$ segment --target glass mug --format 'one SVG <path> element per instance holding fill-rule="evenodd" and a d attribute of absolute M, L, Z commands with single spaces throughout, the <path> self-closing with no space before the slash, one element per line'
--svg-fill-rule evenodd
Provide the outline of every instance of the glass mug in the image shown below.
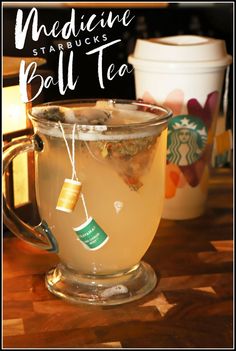
<path fill-rule="evenodd" d="M 46 285 L 50 292 L 60 297 L 73 302 L 102 305 L 115 305 L 135 300 L 147 294 L 156 286 L 157 280 L 156 275 L 151 266 L 142 260 L 154 237 L 160 221 L 163 206 L 166 156 L 167 128 L 168 121 L 172 115 L 169 109 L 140 101 L 103 99 L 99 100 L 72 100 L 48 103 L 34 107 L 27 112 L 34 128 L 34 135 L 13 141 L 6 146 L 4 152 L 4 171 L 16 156 L 23 152 L 35 152 L 35 184 L 37 204 L 42 223 L 34 227 L 27 224 L 17 217 L 4 199 L 4 222 L 14 234 L 32 244 L 45 250 L 57 253 L 61 262 L 46 274 Z"/>

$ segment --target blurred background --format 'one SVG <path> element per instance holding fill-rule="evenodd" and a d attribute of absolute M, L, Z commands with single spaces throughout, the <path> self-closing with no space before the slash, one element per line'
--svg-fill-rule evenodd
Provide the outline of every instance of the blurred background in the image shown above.
<path fill-rule="evenodd" d="M 5 124 L 3 130 L 5 143 L 17 137 L 32 134 L 32 129 L 24 111 L 24 105 L 20 111 L 19 82 L 19 72 L 4 72 L 10 56 L 18 59 L 22 57 L 44 59 L 45 63 L 38 66 L 37 72 L 45 77 L 52 75 L 57 81 L 59 56 L 58 43 L 63 49 L 63 60 L 65 77 L 68 69 L 68 62 L 71 49 L 74 51 L 73 76 L 79 75 L 78 83 L 74 91 L 68 89 L 63 97 L 59 94 L 58 86 L 51 86 L 43 91 L 32 103 L 55 101 L 60 99 L 81 98 L 114 98 L 135 99 L 134 73 L 126 74 L 122 77 L 117 76 L 112 80 L 104 80 L 105 89 L 102 89 L 99 83 L 97 69 L 98 54 L 87 56 L 85 53 L 99 46 L 120 38 L 120 42 L 108 48 L 103 56 L 104 73 L 112 62 L 117 69 L 125 63 L 131 68 L 127 61 L 128 55 L 133 52 L 135 44 L 137 38 L 161 37 L 182 34 L 190 34 L 206 36 L 225 40 L 228 53 L 233 56 L 233 39 L 234 2 L 224 2 L 220 3 L 212 2 L 176 2 L 128 3 L 130 2 L 110 3 L 82 2 L 78 3 L 60 2 L 5 2 L 2 8 L 3 28 L 4 82 L 3 104 Z M 44 24 L 49 31 L 55 21 L 60 21 L 60 28 L 71 19 L 71 7 L 76 9 L 76 22 L 79 25 L 82 14 L 86 20 L 94 13 L 100 18 L 101 14 L 112 11 L 114 15 L 121 15 L 129 8 L 132 16 L 136 16 L 126 28 L 120 23 L 116 23 L 112 29 L 102 29 L 98 27 L 91 33 L 81 32 L 78 37 L 65 40 L 59 36 L 55 38 L 41 34 L 37 42 L 33 41 L 29 29 L 24 48 L 20 50 L 15 48 L 15 27 L 17 10 L 22 8 L 25 20 L 33 6 L 38 9 L 39 26 Z M 11 206 L 20 211 L 23 217 L 30 218 L 29 213 L 36 211 L 31 209 L 35 199 L 33 185 L 33 159 L 31 155 L 22 155 L 15 160 L 6 175 L 4 183 L 7 200 Z M 229 77 L 228 108 L 226 116 L 219 120 L 219 132 L 224 129 L 233 129 L 233 65 L 231 65 Z M 231 154 L 227 153 L 218 158 L 216 164 L 222 166 L 232 166 Z M 72 42 L 72 48 L 67 49 L 67 42 Z M 37 91 L 37 86 L 32 84 L 31 89 Z M 22 124 L 18 124 L 20 113 L 22 118 Z M 98 37 L 99 43 L 94 42 L 94 37 Z M 104 33 L 108 41 L 102 40 Z M 50 52 L 50 45 L 56 50 Z M 221 102 L 221 114 L 223 110 L 223 103 Z M 37 56 L 32 55 L 37 52 Z"/>

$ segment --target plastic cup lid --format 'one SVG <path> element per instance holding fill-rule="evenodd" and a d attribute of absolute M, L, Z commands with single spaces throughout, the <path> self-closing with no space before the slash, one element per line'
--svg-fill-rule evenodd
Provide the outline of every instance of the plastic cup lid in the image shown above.
<path fill-rule="evenodd" d="M 157 64 L 166 65 L 166 64 L 191 66 L 195 65 L 205 67 L 225 67 L 232 62 L 232 57 L 227 54 L 226 46 L 224 40 L 194 35 L 178 35 L 178 36 L 144 39 L 137 39 L 134 54 L 129 56 L 129 62 L 132 64 L 141 64 L 142 61 L 149 61 L 146 63 L 153 65 Z"/>

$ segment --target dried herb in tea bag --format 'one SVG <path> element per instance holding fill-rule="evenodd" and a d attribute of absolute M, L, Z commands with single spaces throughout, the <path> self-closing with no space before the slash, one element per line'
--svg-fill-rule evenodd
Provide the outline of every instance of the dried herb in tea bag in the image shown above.
<path fill-rule="evenodd" d="M 121 140 L 117 141 L 117 140 L 102 141 L 90 142 L 89 145 L 90 149 L 97 158 L 101 158 L 105 160 L 111 164 L 122 178 L 126 184 L 131 188 L 129 189 L 136 191 L 140 189 L 143 185 L 141 178 L 150 168 L 154 156 L 154 152 L 155 145 L 157 141 L 157 136 L 146 136 L 148 137 L 129 139 Z"/>

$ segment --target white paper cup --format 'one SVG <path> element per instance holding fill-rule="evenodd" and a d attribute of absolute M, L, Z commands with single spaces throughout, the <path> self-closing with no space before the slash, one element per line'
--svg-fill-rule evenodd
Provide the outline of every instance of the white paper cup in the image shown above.
<path fill-rule="evenodd" d="M 133 54 L 129 56 L 128 61 L 134 66 L 136 97 L 143 100 L 164 105 L 172 109 L 174 117 L 170 122 L 168 132 L 168 143 L 166 173 L 166 194 L 164 203 L 163 218 L 170 219 L 188 219 L 197 217 L 203 214 L 207 203 L 208 183 L 213 141 L 221 97 L 226 68 L 232 61 L 232 57 L 226 53 L 225 41 L 216 39 L 192 35 L 180 35 L 178 36 L 166 37 L 155 39 L 138 39 Z"/>

